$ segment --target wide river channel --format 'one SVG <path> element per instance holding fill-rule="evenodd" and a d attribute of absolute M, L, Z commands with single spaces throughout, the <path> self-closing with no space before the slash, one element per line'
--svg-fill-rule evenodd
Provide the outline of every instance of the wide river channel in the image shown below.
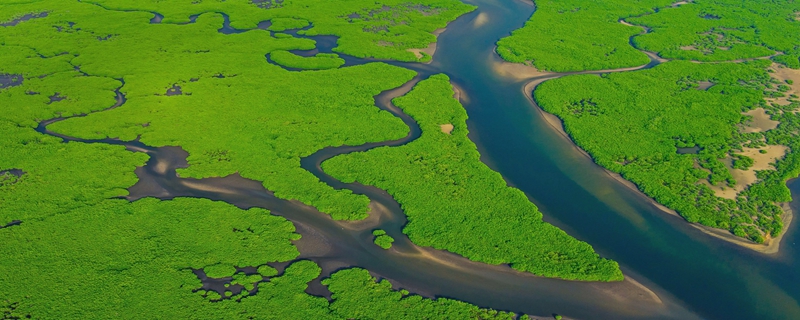
<path fill-rule="evenodd" d="M 128 145 L 129 149 L 150 153 L 151 159 L 145 167 L 136 170 L 141 182 L 131 188 L 131 201 L 148 195 L 165 199 L 181 196 L 198 197 L 229 202 L 240 207 L 263 207 L 294 222 L 303 237 L 297 244 L 302 259 L 311 259 L 323 267 L 323 277 L 342 267 L 360 266 L 396 285 L 429 297 L 448 297 L 496 309 L 541 316 L 556 314 L 582 319 L 800 319 L 800 274 L 796 221 L 789 229 L 777 254 L 765 255 L 707 235 L 683 220 L 658 209 L 647 197 L 612 178 L 547 121 L 524 88 L 533 79 L 516 77 L 497 71 L 502 62 L 494 51 L 496 41 L 524 25 L 536 8 L 523 0 L 466 0 L 480 8 L 452 22 L 439 38 L 434 59 L 431 64 L 391 63 L 416 70 L 421 76 L 404 86 L 375 96 L 378 106 L 397 115 L 411 128 L 409 136 L 398 141 L 324 149 L 302 160 L 303 166 L 332 186 L 368 195 L 373 201 L 373 212 L 368 220 L 352 223 L 332 221 L 327 215 L 296 202 L 276 199 L 258 183 L 236 176 L 195 180 L 176 177 L 175 168 L 185 166 L 186 153 L 176 147 L 151 148 L 136 142 L 127 143 L 113 140 L 85 141 L 48 132 L 45 125 L 61 119 L 43 122 L 38 130 L 71 140 Z M 397 146 L 417 138 L 421 132 L 414 121 L 390 104 L 390 98 L 406 93 L 416 81 L 435 73 L 446 73 L 460 90 L 460 98 L 469 115 L 470 138 L 479 146 L 483 161 L 503 175 L 509 184 L 523 190 L 544 214 L 544 219 L 589 244 L 602 256 L 619 262 L 628 280 L 617 283 L 589 283 L 540 278 L 502 267 L 473 263 L 456 255 L 414 246 L 401 232 L 406 220 L 399 206 L 386 192 L 368 186 L 340 183 L 319 170 L 319 162 L 336 155 L 383 145 Z M 397 239 L 392 250 L 382 250 L 372 243 L 371 229 L 381 228 Z M 335 45 L 335 37 L 317 37 L 319 51 L 327 51 Z M 307 291 L 324 296 L 330 293 L 316 279 Z M 796 199 L 800 196 L 800 183 L 789 182 Z M 349 65 L 370 62 L 345 56 Z M 227 19 L 223 33 L 244 32 L 229 28 Z M 124 96 L 118 93 L 118 107 L 125 103 Z M 800 210 L 800 201 L 793 202 L 792 207 Z"/>

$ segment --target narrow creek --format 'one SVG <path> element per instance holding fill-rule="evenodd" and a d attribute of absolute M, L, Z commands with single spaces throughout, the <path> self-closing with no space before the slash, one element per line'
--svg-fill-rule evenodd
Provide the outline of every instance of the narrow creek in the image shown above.
<path fill-rule="evenodd" d="M 452 22 L 440 37 L 432 64 L 387 62 L 417 71 L 418 76 L 401 87 L 386 91 L 375 97 L 376 105 L 400 118 L 411 128 L 408 136 L 399 140 L 355 146 L 327 147 L 301 160 L 302 167 L 333 187 L 349 189 L 372 199 L 370 218 L 357 222 L 334 222 L 329 216 L 299 202 L 277 199 L 259 183 L 234 175 L 220 178 L 190 179 L 177 177 L 174 169 L 186 167 L 186 153 L 178 147 L 153 148 L 140 143 L 112 140 L 79 140 L 48 131 L 45 126 L 59 119 L 42 122 L 37 130 L 66 140 L 124 145 L 130 150 L 149 153 L 151 160 L 135 172 L 141 181 L 131 188 L 128 199 L 194 197 L 228 202 L 241 208 L 262 207 L 293 222 L 304 238 L 296 242 L 302 258 L 317 262 L 323 269 L 322 278 L 341 268 L 355 266 L 370 270 L 374 275 L 391 280 L 394 285 L 428 297 L 448 297 L 496 309 L 543 316 L 555 313 L 579 319 L 693 319 L 800 318 L 798 303 L 800 272 L 790 264 L 797 260 L 796 233 L 790 230 L 778 255 L 766 256 L 708 236 L 652 205 L 647 197 L 614 180 L 550 125 L 528 97 L 535 84 L 560 75 L 543 75 L 518 78 L 503 75 L 497 68 L 503 64 L 494 51 L 494 42 L 523 25 L 534 11 L 533 5 L 519 0 L 468 0 L 480 8 Z M 415 83 L 435 73 L 447 73 L 458 88 L 469 117 L 470 138 L 479 146 L 484 162 L 503 174 L 510 184 L 523 190 L 543 212 L 546 220 L 594 246 L 602 256 L 619 261 L 628 280 L 618 283 L 588 283 L 539 278 L 504 267 L 471 262 L 457 255 L 415 246 L 401 231 L 407 220 L 396 201 L 383 190 L 355 183 L 347 185 L 323 173 L 319 164 L 336 155 L 383 146 L 399 146 L 418 138 L 421 132 L 415 121 L 390 103 L 392 98 L 406 94 Z M 383 228 L 397 240 L 391 250 L 383 250 L 372 243 L 372 229 Z M 329 52 L 335 45 L 336 37 L 316 36 L 317 49 L 300 53 Z M 327 290 L 316 280 L 310 284 L 309 293 L 325 296 Z M 365 64 L 373 60 L 344 56 L 347 65 Z M 244 32 L 229 27 L 227 18 L 221 33 Z M 125 103 L 125 97 L 117 89 L 117 108 Z M 660 62 L 654 58 L 645 68 L 655 66 Z M 793 190 L 800 192 L 800 184 L 792 184 Z M 157 13 L 152 23 L 161 22 Z"/>

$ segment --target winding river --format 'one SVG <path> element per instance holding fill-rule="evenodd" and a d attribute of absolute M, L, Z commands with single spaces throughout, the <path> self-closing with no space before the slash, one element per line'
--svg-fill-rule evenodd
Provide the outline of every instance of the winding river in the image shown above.
<path fill-rule="evenodd" d="M 798 255 L 796 224 L 790 228 L 777 255 L 764 255 L 704 234 L 680 218 L 661 211 L 647 197 L 612 178 L 547 121 L 529 97 L 531 85 L 560 75 L 509 76 L 494 49 L 495 42 L 523 25 L 536 8 L 520 0 L 468 0 L 480 8 L 452 22 L 439 38 L 437 51 L 431 64 L 391 63 L 417 71 L 419 75 L 407 84 L 374 97 L 377 105 L 402 119 L 411 128 L 408 136 L 400 140 L 362 145 L 325 148 L 302 160 L 302 166 L 335 188 L 347 188 L 372 199 L 370 218 L 357 222 L 336 222 L 328 216 L 298 202 L 277 199 L 259 183 L 234 175 L 220 178 L 190 179 L 177 177 L 174 169 L 186 166 L 186 153 L 177 147 L 152 148 L 137 142 L 123 142 L 109 139 L 85 141 L 48 132 L 45 125 L 62 119 L 44 121 L 37 130 L 69 140 L 126 145 L 130 150 L 148 153 L 152 157 L 146 166 L 135 171 L 141 180 L 130 189 L 129 201 L 148 196 L 166 199 L 177 197 L 199 197 L 228 202 L 242 208 L 263 207 L 292 221 L 304 237 L 296 243 L 303 259 L 311 259 L 323 267 L 323 277 L 343 267 L 357 266 L 367 269 L 397 286 L 428 297 L 444 296 L 492 308 L 542 316 L 556 313 L 580 319 L 800 319 L 800 269 L 793 267 Z M 469 113 L 470 138 L 479 146 L 483 161 L 503 175 L 510 184 L 524 191 L 544 214 L 545 220 L 592 245 L 602 256 L 619 261 L 628 280 L 618 283 L 588 283 L 539 278 L 504 267 L 474 263 L 452 254 L 415 246 L 401 232 L 406 220 L 398 204 L 385 191 L 356 183 L 347 185 L 323 173 L 319 163 L 339 154 L 384 146 L 398 146 L 418 138 L 421 132 L 414 120 L 392 105 L 390 99 L 407 93 L 416 82 L 436 73 L 446 73 L 459 89 L 460 99 Z M 382 250 L 371 242 L 373 228 L 383 228 L 397 240 L 391 250 Z M 329 51 L 335 44 L 335 37 L 317 36 L 318 48 L 307 54 Z M 330 294 L 316 279 L 309 287 L 309 293 L 325 296 Z M 371 62 L 345 56 L 348 65 Z M 125 97 L 117 91 L 117 107 L 125 104 Z M 220 32 L 241 32 L 226 25 Z M 794 192 L 800 193 L 800 184 L 790 184 Z M 646 68 L 660 63 L 655 59 Z M 152 23 L 161 22 L 157 14 Z"/>

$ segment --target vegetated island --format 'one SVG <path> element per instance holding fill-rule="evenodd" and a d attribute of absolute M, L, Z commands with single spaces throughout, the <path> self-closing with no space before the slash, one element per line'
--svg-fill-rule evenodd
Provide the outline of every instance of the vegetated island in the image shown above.
<path fill-rule="evenodd" d="M 529 26 L 498 42 L 498 51 L 505 59 L 556 71 L 592 70 L 645 64 L 637 59 L 614 58 L 589 50 L 574 50 L 575 59 L 568 58 L 555 65 L 552 57 L 539 52 L 543 46 L 530 44 L 543 26 L 532 22 L 547 19 L 565 21 L 565 15 L 599 17 L 598 24 L 610 28 L 614 23 L 625 26 L 639 25 L 647 30 L 644 34 L 604 33 L 610 39 L 602 43 L 617 43 L 627 51 L 639 49 L 657 52 L 661 58 L 684 60 L 664 63 L 652 69 L 596 75 L 574 75 L 544 82 L 535 89 L 534 98 L 538 106 L 560 118 L 568 135 L 599 164 L 636 184 L 638 189 L 691 222 L 728 231 L 735 236 L 769 246 L 733 241 L 764 252 L 775 252 L 792 213 L 785 204 L 792 199 L 785 182 L 800 175 L 796 118 L 798 89 L 794 84 L 800 74 L 797 48 L 800 43 L 800 22 L 796 17 L 800 5 L 793 2 L 752 1 L 748 2 L 723 1 L 678 3 L 635 15 L 599 10 L 618 1 L 573 1 L 559 4 L 541 3 Z M 566 27 L 561 34 L 570 44 L 590 34 L 584 24 Z"/>
<path fill-rule="evenodd" d="M 132 202 L 122 199 L 137 180 L 133 170 L 144 165 L 148 157 L 115 144 L 71 142 L 35 130 L 45 119 L 66 118 L 47 127 L 56 132 L 88 139 L 114 138 L 157 146 L 180 146 L 190 152 L 189 168 L 179 171 L 185 177 L 216 177 L 236 173 L 260 181 L 277 196 L 309 203 L 341 220 L 365 218 L 368 198 L 330 188 L 299 168 L 299 158 L 329 145 L 357 144 L 401 138 L 408 130 L 398 119 L 374 107 L 373 96 L 410 80 L 414 72 L 380 63 L 311 72 L 290 72 L 266 62 L 267 53 L 314 49 L 313 41 L 273 32 L 311 26 L 305 34 L 339 34 L 339 53 L 402 60 L 416 60 L 408 48 L 423 47 L 434 39 L 429 33 L 472 8 L 455 1 L 398 2 L 394 1 L 319 1 L 310 7 L 282 1 L 218 2 L 106 1 L 89 2 L 50 0 L 0 6 L 0 151 L 0 265 L 0 313 L 5 318 L 35 318 L 39 319 L 144 317 L 191 318 L 200 315 L 211 318 L 418 318 L 425 317 L 510 319 L 517 316 L 444 298 L 428 299 L 389 287 L 357 267 L 336 272 L 323 282 L 332 294 L 332 301 L 307 293 L 308 283 L 320 275 L 319 265 L 300 259 L 293 241 L 300 239 L 291 222 L 258 208 L 243 210 L 224 203 L 201 199 L 178 198 L 167 201 L 147 198 Z M 546 255 L 551 266 L 543 266 L 543 275 L 571 278 L 614 280 L 622 277 L 615 263 L 598 258 L 589 246 L 542 222 L 531 203 L 522 204 L 535 216 L 525 218 L 561 240 L 552 250 L 539 243 L 530 258 Z M 462 120 L 453 131 L 454 137 L 467 144 Z M 493 253 L 490 261 L 501 263 L 506 253 Z M 519 191 L 512 191 L 517 202 L 527 201 Z M 272 25 L 256 29 L 266 19 Z M 525 265 L 515 266 L 520 269 L 539 270 Z"/>
<path fill-rule="evenodd" d="M 384 249 L 390 249 L 392 246 L 393 241 L 394 243 L 394 238 L 388 235 L 385 230 L 380 229 L 372 231 L 374 236 L 375 236 L 374 243 L 380 247 Z"/>
<path fill-rule="evenodd" d="M 393 103 L 415 119 L 423 132 L 420 138 L 401 147 L 382 147 L 367 151 L 338 156 L 323 163 L 322 167 L 328 173 L 345 182 L 356 181 L 386 190 L 399 202 L 408 218 L 408 222 L 403 231 L 416 244 L 449 251 L 476 261 L 492 264 L 510 264 L 512 268 L 543 276 L 577 280 L 607 281 L 622 280 L 622 274 L 616 262 L 600 258 L 589 245 L 571 237 L 561 230 L 541 220 L 542 215 L 520 190 L 509 187 L 501 175 L 482 163 L 476 147 L 467 137 L 466 112 L 456 99 L 448 77 L 440 73 L 420 82 L 407 95 L 394 99 Z"/>

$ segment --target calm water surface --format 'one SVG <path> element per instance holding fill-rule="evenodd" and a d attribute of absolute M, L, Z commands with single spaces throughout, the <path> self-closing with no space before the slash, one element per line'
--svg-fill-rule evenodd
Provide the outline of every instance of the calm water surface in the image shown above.
<path fill-rule="evenodd" d="M 576 237 L 589 243 L 603 256 L 619 261 L 626 273 L 640 276 L 658 292 L 663 290 L 702 317 L 713 319 L 800 319 L 800 271 L 797 267 L 798 247 L 797 220 L 790 228 L 777 255 L 763 255 L 708 236 L 692 227 L 682 219 L 665 213 L 653 206 L 646 197 L 614 180 L 548 125 L 522 91 L 524 83 L 500 77 L 492 71 L 492 62 L 498 59 L 493 53 L 494 43 L 509 32 L 521 26 L 534 10 L 533 6 L 517 0 L 474 0 L 481 10 L 451 24 L 451 28 L 441 36 L 434 66 L 448 74 L 465 91 L 468 98 L 464 103 L 470 117 L 468 123 L 472 138 L 479 146 L 485 162 L 503 174 L 509 183 L 523 190 L 543 211 L 545 219 Z M 472 22 L 479 13 L 485 15 L 489 21 L 478 28 Z M 796 199 L 800 194 L 800 183 L 789 183 Z M 793 207 L 800 207 L 795 200 Z"/>

